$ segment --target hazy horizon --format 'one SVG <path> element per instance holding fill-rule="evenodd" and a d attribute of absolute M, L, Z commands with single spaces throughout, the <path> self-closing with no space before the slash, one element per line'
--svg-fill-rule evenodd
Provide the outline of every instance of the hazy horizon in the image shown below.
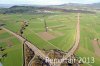
<path fill-rule="evenodd" d="M 1 4 L 5 4 L 18 5 L 24 4 L 35 5 L 58 5 L 62 4 L 73 3 L 86 4 L 99 3 L 100 3 L 100 1 L 98 0 L 80 0 L 82 1 L 78 0 L 73 0 L 75 1 L 71 0 L 1 0 L 0 3 Z"/>

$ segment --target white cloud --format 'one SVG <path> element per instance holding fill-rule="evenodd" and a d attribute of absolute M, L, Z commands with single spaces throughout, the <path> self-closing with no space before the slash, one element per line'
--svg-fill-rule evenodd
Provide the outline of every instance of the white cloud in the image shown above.
<path fill-rule="evenodd" d="M 64 3 L 60 0 L 26 0 L 28 1 L 32 4 L 36 4 L 43 5 L 55 5 Z"/>
<path fill-rule="evenodd" d="M 27 4 L 40 5 L 54 5 L 66 3 L 91 3 L 100 2 L 100 0 L 0 0 L 0 4 Z"/>

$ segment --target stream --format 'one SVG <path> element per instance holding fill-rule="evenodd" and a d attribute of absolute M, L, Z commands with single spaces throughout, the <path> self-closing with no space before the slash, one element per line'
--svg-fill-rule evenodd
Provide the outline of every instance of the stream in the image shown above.
<path fill-rule="evenodd" d="M 2 66 L 2 63 L 0 61 L 0 66 Z"/>

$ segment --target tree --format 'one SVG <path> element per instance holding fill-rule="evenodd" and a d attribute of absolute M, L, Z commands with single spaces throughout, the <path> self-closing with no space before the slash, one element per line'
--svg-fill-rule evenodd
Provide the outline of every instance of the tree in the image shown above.
<path fill-rule="evenodd" d="M 44 21 L 45 31 L 48 32 L 47 21 L 46 23 L 45 15 L 42 17 L 44 17 Z"/>
<path fill-rule="evenodd" d="M 0 62 L 6 58 L 7 57 L 7 53 L 4 53 L 4 50 L 6 50 L 2 47 L 0 47 Z"/>

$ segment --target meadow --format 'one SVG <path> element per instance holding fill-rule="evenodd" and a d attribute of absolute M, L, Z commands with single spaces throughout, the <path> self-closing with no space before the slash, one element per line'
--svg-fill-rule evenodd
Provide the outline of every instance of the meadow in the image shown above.
<path fill-rule="evenodd" d="M 21 66 L 23 62 L 22 58 L 23 60 L 22 51 L 22 45 L 20 41 L 16 38 L 10 34 L 3 30 L 0 30 L 0 47 L 4 48 L 5 50 L 1 52 L 0 50 L 0 54 L 5 55 L 3 54 L 7 54 L 7 56 L 3 58 L 4 57 L 2 57 L 0 62 L 4 65 L 2 66 Z"/>
<path fill-rule="evenodd" d="M 100 62 L 99 58 L 100 60 L 100 56 L 97 56 L 95 53 L 95 52 L 94 48 L 92 44 L 93 44 L 92 41 L 97 38 L 99 39 L 100 37 L 100 21 L 99 23 L 100 19 L 99 20 L 100 15 L 99 12 L 98 14 L 83 14 L 81 15 L 80 24 L 81 28 L 81 32 L 80 36 L 81 34 L 80 42 L 80 46 L 77 52 L 77 55 L 83 57 L 94 57 L 95 58 L 95 62 L 90 64 L 84 65 L 87 66 L 92 66 L 90 65 L 95 66 L 99 66 L 100 65 L 99 61 Z"/>
<path fill-rule="evenodd" d="M 69 14 L 63 15 L 65 14 L 57 15 L 46 15 L 45 17 L 41 17 L 44 15 L 20 15 L 22 14 L 18 15 L 16 15 L 18 14 L 14 15 L 10 14 L 12 15 L 7 15 L 0 18 L 6 18 L 1 20 L 6 24 L 5 27 L 14 32 L 18 33 L 21 27 L 21 22 L 23 21 L 27 21 L 29 22 L 29 26 L 25 29 L 24 33 L 24 37 L 25 37 L 34 44 L 41 49 L 45 48 L 46 49 L 54 49 L 58 48 L 58 49 L 66 51 L 73 45 L 75 37 L 75 33 L 74 35 L 76 29 L 75 29 L 77 21 L 76 18 L 72 18 L 77 16 L 75 15 L 77 14 Z M 42 39 L 38 34 L 42 32 L 45 32 L 44 23 L 44 21 L 42 20 L 46 19 L 48 29 L 48 33 L 49 33 L 55 37 L 55 38 L 50 40 Z M 46 48 L 49 46 L 51 48 Z M 62 46 L 63 48 L 60 47 Z"/>
<path fill-rule="evenodd" d="M 77 16 L 77 13 L 66 13 L 62 14 L 46 15 L 44 17 L 44 14 L 35 14 L 31 15 L 27 14 L 4 14 L 6 15 L 0 14 L 0 23 L 4 23 L 5 25 L 4 27 L 14 32 L 19 33 L 19 31 L 21 27 L 21 23 L 24 21 L 30 22 L 29 23 L 29 24 L 24 31 L 24 32 L 23 36 L 29 41 L 35 45 L 37 47 L 42 50 L 43 49 L 47 50 L 54 49 L 58 49 L 63 51 L 68 52 L 68 51 L 74 44 L 76 33 Z M 100 57 L 95 54 L 95 52 L 94 48 L 92 44 L 92 40 L 99 38 L 100 38 L 100 18 L 100 14 L 98 13 L 96 14 L 81 14 L 80 19 L 80 32 L 81 30 L 80 37 L 81 35 L 80 41 L 80 45 L 78 51 L 76 52 L 76 56 L 87 57 L 94 57 L 95 59 L 95 63 L 89 64 L 83 64 L 83 66 L 99 66 L 100 64 Z M 16 61 L 12 61 L 13 58 L 17 58 L 15 59 L 20 60 L 16 57 L 19 57 L 21 60 L 21 43 L 17 43 L 16 38 L 15 39 L 15 40 L 11 38 L 11 42 L 15 43 L 16 45 L 11 48 L 10 48 L 5 51 L 10 53 L 8 58 L 5 59 L 5 61 L 4 66 L 6 66 L 5 64 L 10 64 L 11 62 L 16 63 Z M 8 33 L 2 33 L 4 34 L 0 34 L 0 40 L 10 36 Z M 46 21 L 47 25 L 48 32 L 46 33 L 45 33 L 45 29 L 44 20 Z M 2 42 L 1 45 L 5 47 L 7 44 L 4 42 Z M 18 52 L 20 56 L 14 57 L 16 56 L 16 52 L 13 51 L 17 51 Z M 15 66 L 21 66 L 21 62 L 18 61 L 17 64 L 19 63 L 20 64 Z M 48 40 L 48 37 L 52 37 L 50 38 Z M 44 35 L 44 33 L 45 34 L 45 38 Z M 13 65 L 8 65 L 11 66 Z M 0 32 L 2 32 L 1 30 Z M 46 36 L 47 34 L 47 38 Z"/>

